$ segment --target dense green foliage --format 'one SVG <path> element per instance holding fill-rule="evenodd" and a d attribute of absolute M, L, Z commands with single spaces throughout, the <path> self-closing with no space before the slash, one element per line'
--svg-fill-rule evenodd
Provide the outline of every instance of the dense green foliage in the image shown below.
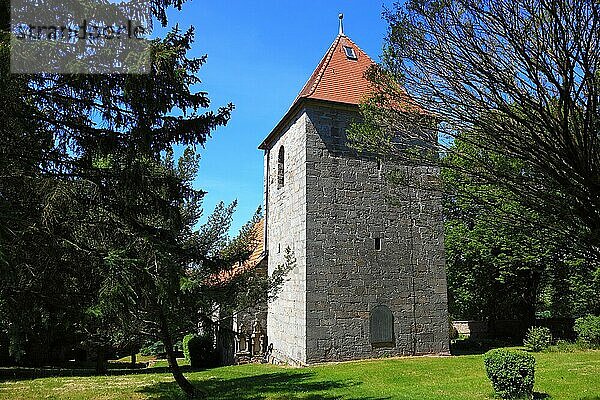
<path fill-rule="evenodd" d="M 533 224 L 543 222 L 544 226 L 570 239 L 572 248 L 600 255 L 600 143 L 598 139 L 600 87 L 600 42 L 596 27 L 600 22 L 600 4 L 594 0 L 511 0 L 435 1 L 409 0 L 395 3 L 385 14 L 389 27 L 381 69 L 373 77 L 380 90 L 373 103 L 378 106 L 376 125 L 384 122 L 394 129 L 379 136 L 387 139 L 396 132 L 403 132 L 416 147 L 428 149 L 413 139 L 424 137 L 432 126 L 432 119 L 425 116 L 435 116 L 438 130 L 443 140 L 430 148 L 440 152 L 457 151 L 448 147 L 454 138 L 466 131 L 475 130 L 480 135 L 470 143 L 490 157 L 473 159 L 478 167 L 468 173 L 482 183 L 496 185 L 519 200 L 521 207 L 534 214 Z M 496 156 L 507 157 L 522 164 L 524 169 L 496 169 Z M 424 155 L 418 161 L 439 165 L 429 151 L 411 152 L 411 156 Z M 405 90 L 398 90 L 399 82 Z"/>
<path fill-rule="evenodd" d="M 190 87 L 200 82 L 196 75 L 206 59 L 188 59 L 187 53 L 193 40 L 193 29 L 186 32 L 175 29 L 151 43 L 152 69 L 148 75 L 18 75 L 9 73 L 8 0 L 0 3 L 0 170 L 0 274 L 3 284 L 0 290 L 0 334 L 9 337 L 11 355 L 17 361 L 28 364 L 46 363 L 72 357 L 71 349 L 81 347 L 101 357 L 110 348 L 135 347 L 141 340 L 139 327 L 126 330 L 104 305 L 108 296 L 126 277 L 118 274 L 120 256 L 132 257 L 131 249 L 142 241 L 170 245 L 175 242 L 159 224 L 168 220 L 173 228 L 180 225 L 180 203 L 201 198 L 201 191 L 187 191 L 189 173 L 176 171 L 163 163 L 159 155 L 177 144 L 197 146 L 204 143 L 212 130 L 228 121 L 232 106 L 204 112 L 210 103 L 206 93 L 193 91 Z M 173 2 L 157 2 L 153 15 L 166 25 L 165 11 Z M 185 156 L 191 162 L 192 154 Z"/>
<path fill-rule="evenodd" d="M 206 371 L 189 372 L 188 377 L 197 386 L 209 388 L 211 400 L 289 400 L 309 399 L 320 400 L 349 399 L 374 400 L 380 399 L 399 400 L 479 400 L 496 398 L 485 373 L 481 354 L 456 357 L 423 357 L 342 363 L 303 368 L 289 368 L 270 365 L 246 365 L 211 369 Z M 71 376 L 30 380 L 7 381 L 0 383 L 0 398 L 20 400 L 37 400 L 50 394 L 56 398 L 76 400 L 112 399 L 117 400 L 167 399 L 180 400 L 186 399 L 167 374 L 159 372 L 151 373 L 102 377 L 81 377 Z M 600 394 L 600 352 L 577 352 L 573 353 L 536 353 L 536 397 L 567 400 L 596 399 Z"/>
<path fill-rule="evenodd" d="M 212 336 L 204 334 L 205 335 L 189 334 L 184 337 L 183 342 L 183 351 L 186 358 L 192 368 L 203 368 L 216 366 L 217 356 Z"/>
<path fill-rule="evenodd" d="M 520 352 L 502 349 L 494 349 L 485 354 L 484 363 L 487 375 L 491 382 L 496 393 L 504 399 L 513 399 L 530 398 L 533 392 L 535 376 L 535 359 L 532 355 Z"/>
<path fill-rule="evenodd" d="M 96 357 L 99 373 L 106 367 L 105 359 L 110 352 L 135 354 L 144 342 L 161 340 L 177 383 L 191 395 L 192 388 L 178 369 L 174 351 L 175 342 L 200 325 L 215 325 L 212 310 L 216 301 L 228 309 L 255 302 L 274 286 L 250 273 L 219 286 L 209 285 L 207 278 L 249 257 L 255 239 L 251 227 L 260 217 L 259 212 L 234 240 L 227 236 L 235 205 L 218 205 L 205 224 L 201 225 L 203 191 L 196 188 L 199 157 L 198 150 L 217 128 L 228 123 L 234 105 L 212 108 L 207 93 L 199 90 L 199 72 L 207 57 L 188 58 L 194 37 L 193 29 L 167 28 L 166 12 L 169 7 L 181 8 L 183 1 L 152 1 L 152 15 L 168 30 L 164 36 L 150 41 L 151 67 L 148 74 L 128 75 L 21 75 L 9 73 L 9 1 L 0 0 L 0 172 L 0 317 L 0 337 L 8 339 L 11 359 L 28 366 L 64 361 L 82 353 Z"/>
<path fill-rule="evenodd" d="M 190 353 L 189 343 L 191 339 L 192 343 L 194 339 L 198 335 L 194 334 L 189 334 L 183 337 L 182 343 L 183 347 L 183 351 L 185 358 L 189 363 L 192 357 Z"/>
<path fill-rule="evenodd" d="M 535 317 L 570 318 L 600 312 L 600 217 L 599 194 L 600 144 L 598 137 L 600 86 L 600 63 L 588 61 L 600 59 L 600 40 L 594 27 L 600 20 L 600 3 L 589 0 L 562 1 L 481 0 L 473 1 L 399 1 L 385 13 L 389 28 L 382 63 L 368 74 L 378 91 L 361 106 L 364 121 L 351 127 L 350 138 L 354 146 L 396 164 L 437 167 L 442 171 L 442 185 L 434 181 L 422 190 L 444 190 L 444 214 L 450 314 L 455 319 L 499 320 L 510 319 L 522 320 L 525 328 L 534 324 Z"/>
<path fill-rule="evenodd" d="M 575 322 L 574 329 L 578 336 L 578 339 L 588 344 L 596 347 L 600 347 L 600 316 L 589 315 L 579 318 Z"/>
<path fill-rule="evenodd" d="M 140 351 L 141 355 L 146 356 L 152 356 L 162 354 L 166 353 L 165 352 L 164 345 L 161 341 L 157 341 L 152 343 L 151 344 L 140 349 Z"/>
<path fill-rule="evenodd" d="M 537 326 L 533 326 L 529 328 L 523 341 L 526 348 L 534 352 L 538 352 L 547 349 L 552 343 L 552 336 L 549 328 Z"/>
<path fill-rule="evenodd" d="M 450 314 L 456 319 L 496 320 L 513 319 L 524 321 L 524 329 L 534 323 L 536 315 L 552 317 L 575 317 L 596 311 L 600 306 L 600 299 L 596 294 L 600 287 L 600 267 L 589 255 L 574 251 L 569 243 L 570 239 L 555 231 L 547 228 L 542 216 L 529 210 L 520 203 L 519 199 L 497 184 L 481 182 L 477 177 L 478 166 L 482 163 L 477 159 L 484 158 L 499 173 L 510 170 L 523 170 L 525 165 L 517 160 L 485 152 L 472 145 L 476 132 L 459 134 L 450 148 L 457 149 L 443 158 L 442 180 L 444 193 L 445 239 Z"/>
<path fill-rule="evenodd" d="M 140 354 L 143 356 L 159 356 L 163 357 L 166 353 L 165 347 L 162 341 L 155 341 L 145 345 L 145 346 L 140 349 Z M 181 341 L 179 341 L 174 344 L 174 349 L 177 351 L 183 351 L 183 346 Z"/>

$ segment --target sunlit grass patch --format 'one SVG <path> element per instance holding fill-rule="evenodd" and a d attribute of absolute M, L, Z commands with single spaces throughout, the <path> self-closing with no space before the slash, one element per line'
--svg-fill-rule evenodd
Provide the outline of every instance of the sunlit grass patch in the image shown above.
<path fill-rule="evenodd" d="M 364 361 L 321 365 L 308 368 L 294 368 L 269 365 L 249 365 L 225 367 L 185 373 L 194 384 L 210 393 L 210 400 L 281 400 L 285 399 L 324 400 L 344 399 L 379 400 L 387 399 L 420 400 L 460 400 L 493 399 L 494 394 L 485 374 L 481 354 L 452 357 L 418 357 Z M 47 378 L 30 380 L 9 381 L 0 383 L 0 398 L 21 400 L 44 399 L 65 399 L 70 400 L 97 399 L 158 399 L 185 399 L 169 374 L 148 369 L 134 374 L 110 376 Z M 568 400 L 600 400 L 600 351 L 565 353 L 536 353 L 536 398 Z"/>

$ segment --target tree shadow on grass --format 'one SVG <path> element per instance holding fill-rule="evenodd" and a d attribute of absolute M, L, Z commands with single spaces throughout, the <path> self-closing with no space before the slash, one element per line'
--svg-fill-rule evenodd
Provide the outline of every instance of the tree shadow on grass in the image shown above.
<path fill-rule="evenodd" d="M 213 377 L 206 380 L 191 380 L 195 386 L 208 393 L 209 399 L 230 400 L 261 400 L 265 399 L 290 400 L 298 399 L 307 400 L 333 400 L 337 399 L 352 400 L 382 400 L 389 399 L 389 397 L 374 397 L 356 396 L 352 397 L 328 394 L 327 392 L 333 390 L 361 386 L 361 382 L 346 380 L 332 380 L 316 379 L 314 373 L 305 371 L 286 371 L 226 379 Z M 182 400 L 186 398 L 175 382 L 161 382 L 138 390 L 138 392 L 148 395 L 155 400 Z"/>
<path fill-rule="evenodd" d="M 468 338 L 466 339 L 459 340 L 452 342 L 450 348 L 451 354 L 455 356 L 466 355 L 481 355 L 492 349 L 513 346 L 523 344 L 510 338 L 476 338 L 474 339 Z"/>
<path fill-rule="evenodd" d="M 40 367 L 39 368 L 27 367 L 4 367 L 0 369 L 0 381 L 7 380 L 27 380 L 52 377 L 77 377 L 112 376 L 142 374 L 158 374 L 171 373 L 170 367 L 156 367 L 129 369 L 120 369 L 114 368 L 108 369 L 104 374 L 97 374 L 95 369 L 85 368 Z M 188 366 L 179 366 L 183 373 L 195 371 L 202 371 L 198 369 L 193 370 Z"/>

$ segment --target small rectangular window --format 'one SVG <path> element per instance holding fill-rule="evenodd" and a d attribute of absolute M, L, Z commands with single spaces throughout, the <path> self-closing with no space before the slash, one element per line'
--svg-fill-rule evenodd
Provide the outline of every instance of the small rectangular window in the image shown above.
<path fill-rule="evenodd" d="M 352 47 L 344 46 L 344 50 L 346 55 L 348 59 L 357 60 L 358 58 L 355 51 Z"/>
<path fill-rule="evenodd" d="M 382 248 L 382 239 L 380 238 L 375 238 L 374 241 L 374 246 L 376 251 L 380 251 Z"/>

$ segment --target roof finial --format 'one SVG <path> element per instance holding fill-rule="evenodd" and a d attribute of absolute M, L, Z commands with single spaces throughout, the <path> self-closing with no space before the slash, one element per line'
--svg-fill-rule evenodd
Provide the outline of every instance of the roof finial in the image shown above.
<path fill-rule="evenodd" d="M 339 15 L 340 24 L 339 22 L 339 35 L 341 36 L 345 36 L 344 32 L 343 21 L 344 15 L 345 14 L 341 13 Z"/>

